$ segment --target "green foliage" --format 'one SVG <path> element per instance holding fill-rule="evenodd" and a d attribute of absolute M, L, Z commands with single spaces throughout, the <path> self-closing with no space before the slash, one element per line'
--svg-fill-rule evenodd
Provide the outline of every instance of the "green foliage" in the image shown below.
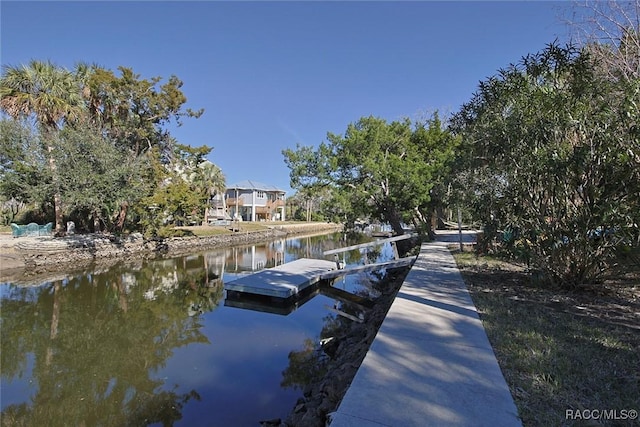
<path fill-rule="evenodd" d="M 331 192 L 330 196 L 321 201 L 319 213 L 320 212 L 324 215 L 318 220 L 325 220 L 336 223 L 346 223 L 349 218 L 349 209 L 348 200 L 342 192 Z"/>
<path fill-rule="evenodd" d="M 611 264 L 618 248 L 637 241 L 640 209 L 638 167 L 633 158 L 637 154 L 638 140 L 632 130 L 639 119 L 629 100 L 635 95 L 626 83 L 621 85 L 599 77 L 589 56 L 576 48 L 551 45 L 540 53 L 527 56 L 518 64 L 481 83 L 478 91 L 454 118 L 453 129 L 464 137 L 465 145 L 459 167 L 465 170 L 458 182 L 467 203 L 486 224 L 496 223 L 495 229 L 510 229 L 518 235 L 511 249 L 533 262 L 550 280 L 570 287 L 597 279 Z M 628 94 L 625 98 L 617 96 L 621 90 Z"/>
<path fill-rule="evenodd" d="M 12 208 L 29 204 L 36 206 L 55 205 L 56 229 L 62 229 L 62 214 L 70 215 L 88 229 L 91 218 L 94 232 L 105 228 L 111 231 L 123 231 L 128 212 L 134 212 L 129 230 L 152 225 L 148 202 L 156 203 L 163 194 L 169 198 L 161 203 L 173 221 L 186 221 L 201 215 L 211 192 L 224 186 L 224 178 L 219 168 L 203 160 L 212 150 L 208 147 L 192 147 L 178 143 L 165 128 L 171 122 L 180 125 L 185 117 L 199 117 L 203 112 L 183 108 L 187 99 L 181 90 L 182 82 L 173 75 L 164 84 L 159 76 L 145 80 L 129 68 L 119 67 L 119 74 L 95 65 L 80 64 L 73 72 L 48 62 L 33 61 L 23 67 L 5 67 L 0 82 L 0 108 L 13 120 L 3 120 L 0 139 L 0 202 Z M 15 217 L 15 211 L 3 212 L 3 217 Z M 188 180 L 187 187 L 180 187 L 179 180 Z M 179 195 L 180 191 L 188 187 L 187 195 Z M 174 178 L 173 185 L 165 185 Z"/>
<path fill-rule="evenodd" d="M 50 62 L 34 61 L 21 67 L 4 66 L 0 83 L 0 108 L 9 116 L 24 123 L 31 120 L 41 133 L 44 141 L 55 134 L 64 123 L 73 122 L 81 117 L 83 110 L 81 90 L 76 77 L 73 73 Z M 53 196 L 55 212 L 55 229 L 59 232 L 62 228 L 62 208 L 60 194 L 53 192 Z M 51 154 L 56 148 L 50 145 L 47 148 L 48 167 L 52 181 L 56 181 L 56 164 Z"/>
<path fill-rule="evenodd" d="M 161 238 L 182 237 L 186 237 L 193 236 L 194 233 L 188 230 L 181 229 L 177 229 L 172 226 L 161 226 L 157 231 L 153 237 Z"/>
<path fill-rule="evenodd" d="M 174 175 L 169 182 L 158 187 L 152 195 L 142 200 L 140 208 L 141 214 L 145 220 L 142 221 L 144 228 L 149 230 L 152 235 L 155 235 L 160 226 L 168 224 L 179 225 L 188 225 L 193 222 L 200 222 L 198 214 L 204 198 L 203 194 L 193 191 L 193 187 L 186 181 Z M 146 207 L 147 212 L 143 212 Z"/>
<path fill-rule="evenodd" d="M 396 233 L 402 234 L 402 223 L 417 216 L 424 221 L 423 211 L 430 209 L 431 190 L 445 172 L 448 162 L 453 156 L 456 140 L 443 126 L 437 114 L 423 123 L 412 124 L 408 119 L 388 123 L 383 119 L 372 117 L 361 118 L 358 122 L 349 125 L 344 135 L 328 134 L 327 141 L 315 149 L 297 146 L 295 150 L 284 150 L 285 161 L 290 169 L 291 186 L 313 196 L 328 187 L 330 197 L 324 205 L 334 207 L 326 213 L 332 218 L 339 218 L 345 223 L 353 222 L 358 217 L 369 218 L 391 224 Z"/>
<path fill-rule="evenodd" d="M 33 119 L 37 125 L 46 131 L 54 131 L 60 127 L 63 122 L 76 120 L 82 113 L 82 100 L 81 91 L 74 73 L 49 62 L 33 60 L 28 64 L 16 67 L 8 66 L 3 66 L 3 74 L 0 80 L 0 108 L 11 117 L 18 119 Z"/>
<path fill-rule="evenodd" d="M 194 191 L 201 196 L 201 203 L 197 213 L 202 215 L 204 225 L 208 223 L 208 214 L 209 202 L 212 197 L 218 195 L 223 195 L 226 187 L 226 179 L 220 168 L 214 164 L 206 160 L 198 160 L 193 168 L 191 167 L 192 172 L 188 175 L 188 179 Z"/>
<path fill-rule="evenodd" d="M 145 185 L 142 180 L 144 170 L 147 166 L 141 157 L 133 157 L 128 153 L 118 149 L 112 140 L 102 135 L 99 130 L 88 127 L 77 128 L 68 125 L 59 135 L 55 144 L 57 148 L 54 154 L 58 170 L 58 189 L 68 209 L 87 210 L 94 218 L 94 224 L 102 223 L 112 231 L 114 227 L 113 218 L 122 202 L 137 203 L 143 193 Z"/>
<path fill-rule="evenodd" d="M 119 78 L 113 71 L 94 66 L 87 72 L 86 85 L 88 96 L 88 112 L 91 120 L 102 128 L 124 148 L 131 150 L 137 156 L 153 147 L 160 147 L 160 154 L 167 160 L 171 155 L 174 141 L 167 134 L 165 126 L 173 121 L 181 126 L 183 117 L 200 117 L 203 111 L 182 110 L 187 97 L 181 92 L 182 82 L 176 77 L 172 75 L 166 83 L 160 85 L 162 78 L 143 79 L 131 69 L 126 67 L 119 67 Z"/>
<path fill-rule="evenodd" d="M 19 121 L 3 119 L 0 123 L 0 194 L 3 202 L 11 200 L 24 204 L 37 203 L 42 201 L 43 195 L 33 189 L 40 183 L 47 180 L 51 177 L 47 172 L 46 160 L 38 137 L 29 128 L 24 126 Z"/>

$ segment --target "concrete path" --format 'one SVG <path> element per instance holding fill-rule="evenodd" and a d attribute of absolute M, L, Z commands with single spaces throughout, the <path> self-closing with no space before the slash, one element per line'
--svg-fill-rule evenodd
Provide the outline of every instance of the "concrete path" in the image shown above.
<path fill-rule="evenodd" d="M 445 241 L 423 244 L 420 254 L 402 286 L 351 385 L 337 410 L 331 417 L 330 427 L 417 426 L 521 426 L 517 410 L 465 284 Z M 441 233 L 440 240 L 457 241 L 458 236 L 452 237 L 452 233 Z M 466 232 L 463 240 L 469 240 L 472 235 Z"/>

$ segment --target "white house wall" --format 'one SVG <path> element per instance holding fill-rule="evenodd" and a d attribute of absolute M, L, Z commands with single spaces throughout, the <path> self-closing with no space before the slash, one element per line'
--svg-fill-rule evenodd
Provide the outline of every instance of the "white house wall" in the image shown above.
<path fill-rule="evenodd" d="M 225 193 L 228 200 L 237 198 L 239 202 L 236 209 L 236 203 L 227 202 L 226 207 L 229 212 L 232 219 L 236 213 L 240 216 L 243 216 L 245 220 L 256 221 L 256 208 L 268 206 L 269 196 L 271 194 L 275 195 L 275 198 L 280 200 L 285 201 L 285 192 L 280 192 L 242 189 L 228 188 Z M 269 215 L 269 219 L 274 220 L 279 213 L 279 220 L 285 221 L 285 211 L 284 206 L 275 208 Z"/>

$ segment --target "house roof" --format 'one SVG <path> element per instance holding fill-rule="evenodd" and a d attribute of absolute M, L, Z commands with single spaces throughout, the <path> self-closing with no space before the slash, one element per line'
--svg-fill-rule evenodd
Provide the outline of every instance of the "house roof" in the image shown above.
<path fill-rule="evenodd" d="M 245 189 L 261 191 L 280 192 L 285 193 L 285 191 L 275 186 L 266 184 L 260 182 L 249 180 L 245 180 L 232 184 L 226 186 L 227 190 L 234 189 Z"/>

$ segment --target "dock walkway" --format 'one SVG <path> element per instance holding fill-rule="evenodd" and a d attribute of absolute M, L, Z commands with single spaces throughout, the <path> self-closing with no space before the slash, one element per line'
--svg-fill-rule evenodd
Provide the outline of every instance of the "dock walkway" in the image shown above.
<path fill-rule="evenodd" d="M 233 291 L 280 298 L 288 298 L 297 294 L 304 289 L 318 282 L 321 278 L 321 274 L 336 268 L 335 262 L 324 260 L 303 258 L 272 268 L 263 270 L 257 273 L 245 276 L 223 285 L 226 291 Z"/>
<path fill-rule="evenodd" d="M 353 381 L 336 412 L 331 415 L 330 427 L 431 426 L 522 426 L 517 410 L 469 293 L 446 243 L 458 241 L 458 234 L 441 233 L 441 242 L 423 244 L 419 255 L 393 303 Z M 463 236 L 468 239 L 473 235 L 467 232 Z"/>

